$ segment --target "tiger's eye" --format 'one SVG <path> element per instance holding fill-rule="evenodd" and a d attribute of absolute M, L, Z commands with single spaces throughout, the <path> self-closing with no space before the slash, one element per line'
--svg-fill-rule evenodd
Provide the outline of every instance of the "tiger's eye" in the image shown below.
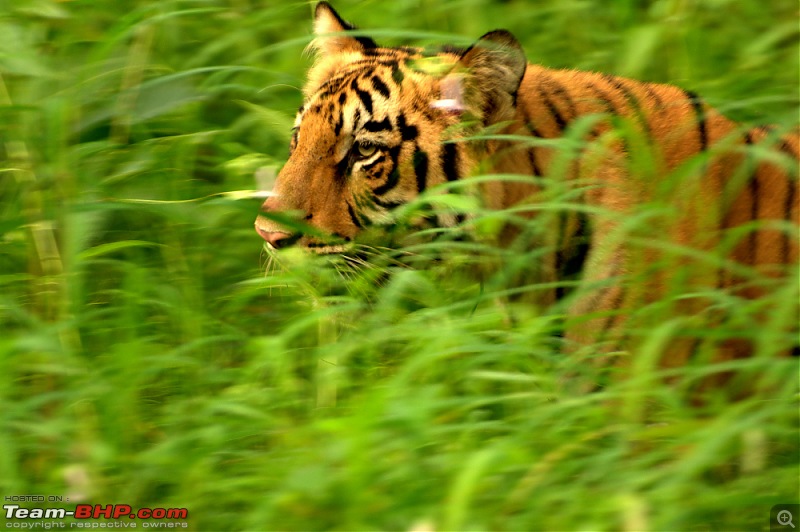
<path fill-rule="evenodd" d="M 368 158 L 374 154 L 377 150 L 377 145 L 372 144 L 357 143 L 356 148 L 357 156 L 362 159 Z"/>

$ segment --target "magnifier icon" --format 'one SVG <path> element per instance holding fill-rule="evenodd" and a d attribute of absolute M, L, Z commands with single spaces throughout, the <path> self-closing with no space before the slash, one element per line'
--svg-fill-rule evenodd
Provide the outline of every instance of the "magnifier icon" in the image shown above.
<path fill-rule="evenodd" d="M 784 526 L 789 525 L 794 529 L 795 527 L 792 521 L 793 516 L 791 512 L 787 510 L 781 510 L 777 515 L 777 520 L 780 525 Z"/>

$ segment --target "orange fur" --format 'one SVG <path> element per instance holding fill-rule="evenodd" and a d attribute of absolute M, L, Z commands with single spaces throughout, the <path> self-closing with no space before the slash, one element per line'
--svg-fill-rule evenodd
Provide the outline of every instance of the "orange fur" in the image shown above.
<path fill-rule="evenodd" d="M 658 298 L 680 280 L 685 294 L 703 287 L 732 288 L 734 293 L 754 299 L 765 290 L 748 276 L 748 271 L 776 278 L 787 275 L 798 262 L 798 187 L 797 166 L 800 138 L 795 132 L 779 136 L 764 128 L 748 131 L 710 108 L 695 95 L 674 86 L 642 82 L 598 73 L 550 69 L 528 63 L 514 36 L 502 30 L 489 33 L 465 52 L 447 49 L 431 57 L 414 48 L 381 48 L 370 40 L 341 34 L 351 28 L 323 1 L 316 9 L 314 49 L 319 58 L 308 74 L 304 105 L 298 115 L 291 156 L 278 177 L 276 195 L 265 202 L 264 211 L 299 210 L 309 224 L 330 236 L 292 235 L 291 231 L 262 216 L 256 222 L 257 231 L 276 248 L 293 241 L 323 251 L 339 251 L 367 225 L 384 223 L 393 207 L 408 202 L 426 190 L 477 171 L 534 176 L 530 181 L 499 180 L 481 185 L 483 201 L 488 206 L 500 210 L 524 202 L 534 206 L 551 192 L 537 179 L 576 192 L 577 202 L 595 210 L 575 210 L 558 217 L 549 243 L 554 252 L 541 264 L 539 281 L 558 281 L 566 263 L 580 252 L 574 243 L 590 234 L 581 277 L 587 284 L 600 283 L 572 303 L 572 315 L 608 310 L 609 316 L 595 319 L 569 336 L 581 343 L 618 331 L 628 312 Z M 576 156 L 558 168 L 559 149 L 543 141 L 560 138 L 583 119 L 591 122 Z M 642 216 L 641 207 L 656 202 L 662 207 L 643 223 L 652 236 L 674 244 L 677 251 L 630 242 L 647 238 L 640 228 L 626 229 L 626 217 Z M 499 139 L 476 142 L 469 137 L 486 126 L 498 133 L 530 138 L 532 143 Z M 644 270 L 656 263 L 668 264 L 652 271 L 637 285 L 614 282 L 615 278 Z M 688 315 L 702 311 L 705 301 L 690 298 L 675 305 Z M 681 365 L 688 357 L 690 348 L 673 354 L 668 365 Z M 771 152 L 769 160 L 752 156 L 755 145 Z M 702 258 L 704 253 L 743 267 L 730 266 Z M 749 232 L 746 225 L 756 219 L 763 223 Z M 555 290 L 544 298 L 550 303 L 560 295 Z M 513 228 L 503 238 L 513 238 Z"/>

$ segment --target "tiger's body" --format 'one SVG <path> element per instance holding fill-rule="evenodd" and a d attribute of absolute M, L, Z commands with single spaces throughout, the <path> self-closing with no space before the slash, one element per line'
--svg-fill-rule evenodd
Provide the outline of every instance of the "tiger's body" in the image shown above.
<path fill-rule="evenodd" d="M 666 214 L 648 221 L 654 233 L 682 249 L 721 253 L 722 258 L 770 277 L 787 276 L 798 260 L 798 194 L 797 163 L 800 141 L 796 133 L 778 136 L 763 128 L 747 131 L 702 102 L 695 94 L 667 85 L 642 82 L 598 73 L 551 69 L 529 64 L 514 36 L 502 30 L 487 34 L 465 52 L 446 48 L 432 57 L 414 48 L 380 48 L 371 39 L 340 34 L 351 28 L 326 2 L 317 5 L 315 22 L 317 61 L 309 73 L 304 103 L 297 115 L 289 159 L 279 175 L 274 195 L 263 204 L 263 211 L 299 210 L 307 223 L 331 237 L 327 239 L 294 233 L 263 215 L 256 220 L 256 231 L 275 249 L 294 242 L 324 252 L 339 252 L 367 226 L 387 221 L 389 212 L 435 186 L 465 178 L 476 171 L 533 176 L 529 181 L 498 179 L 481 183 L 481 199 L 489 208 L 502 209 L 523 203 L 534 205 L 543 192 L 542 178 L 575 184 L 575 202 L 584 206 L 559 217 L 550 243 L 553 251 L 539 268 L 541 282 L 558 280 L 567 262 L 579 252 L 583 281 L 600 285 L 573 303 L 573 314 L 599 309 L 615 311 L 640 304 L 643 297 L 657 296 L 670 281 L 668 271 L 656 271 L 635 292 L 618 283 L 602 283 L 664 257 L 658 248 L 634 250 L 625 243 L 624 219 L 649 202 L 662 201 Z M 690 286 L 730 287 L 747 297 L 758 297 L 763 289 L 732 269 L 700 263 L 691 266 Z M 584 143 L 569 162 L 558 167 L 559 148 L 547 143 L 571 128 L 585 127 Z M 614 328 L 624 311 L 571 335 L 579 341 Z M 495 135 L 470 142 L 469 134 L 490 127 Z M 750 153 L 756 144 L 771 152 L 771 157 L 754 159 Z M 672 363 L 679 364 L 686 355 L 674 355 Z M 756 228 L 745 229 L 751 221 L 762 221 Z M 675 264 L 690 264 L 687 254 Z M 443 217 L 439 222 L 444 225 L 454 222 Z"/>

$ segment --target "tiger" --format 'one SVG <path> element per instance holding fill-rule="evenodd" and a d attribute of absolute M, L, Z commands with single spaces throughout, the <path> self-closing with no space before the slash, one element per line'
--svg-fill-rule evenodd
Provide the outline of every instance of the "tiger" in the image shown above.
<path fill-rule="evenodd" d="M 307 75 L 304 97 L 292 129 L 289 156 L 254 224 L 269 249 L 297 246 L 324 254 L 343 252 L 366 228 L 384 225 L 393 211 L 433 189 L 442 190 L 475 174 L 530 176 L 526 179 L 482 179 L 477 186 L 483 206 L 498 210 L 535 203 L 545 192 L 544 179 L 575 184 L 574 200 L 582 207 L 555 217 L 549 252 L 538 267 L 539 281 L 556 283 L 544 298 L 553 301 L 564 295 L 557 282 L 568 268 L 579 266 L 581 283 L 596 286 L 571 303 L 570 315 L 607 311 L 567 336 L 580 344 L 619 328 L 629 309 L 663 292 L 672 279 L 669 267 L 653 272 L 637 289 L 613 280 L 659 258 L 659 250 L 628 246 L 624 226 L 641 205 L 660 199 L 671 215 L 651 223 L 675 247 L 702 252 L 725 249 L 720 265 L 679 259 L 695 286 L 726 288 L 746 298 L 756 298 L 766 290 L 727 264 L 741 265 L 771 278 L 787 278 L 798 261 L 798 159 L 800 136 L 795 131 L 776 133 L 771 127 L 744 128 L 709 106 L 695 93 L 672 85 L 640 81 L 598 72 L 553 69 L 529 63 L 518 40 L 506 29 L 488 32 L 465 50 L 446 45 L 434 51 L 411 47 L 381 47 L 371 38 L 351 33 L 356 27 L 345 21 L 328 2 L 319 2 L 314 13 L 312 49 L 317 58 Z M 581 130 L 585 142 L 567 164 L 559 164 L 559 146 L 553 143 L 573 130 Z M 313 231 L 299 231 L 274 215 L 292 211 Z M 685 364 L 691 348 L 671 354 L 668 366 Z M 438 213 L 436 223 L 448 227 L 464 220 Z M 753 159 L 751 151 L 768 149 L 770 156 Z M 498 238 L 507 242 L 516 234 L 512 227 Z M 728 356 L 743 356 L 737 347 Z M 535 207 L 524 216 L 537 217 Z"/>

